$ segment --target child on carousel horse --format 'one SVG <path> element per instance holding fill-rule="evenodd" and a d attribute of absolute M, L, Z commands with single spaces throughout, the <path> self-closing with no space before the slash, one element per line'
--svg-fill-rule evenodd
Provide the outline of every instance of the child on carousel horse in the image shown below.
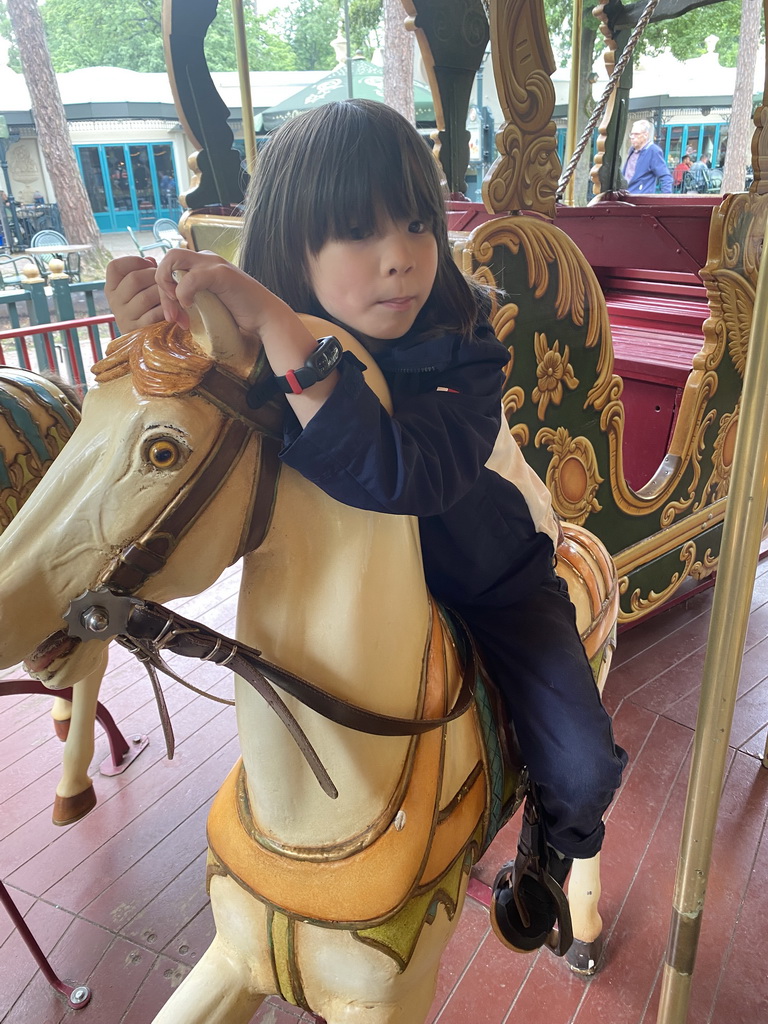
<path fill-rule="evenodd" d="M 547 489 L 525 462 L 502 416 L 501 395 L 508 352 L 492 333 L 488 292 L 461 273 L 451 256 L 438 169 L 426 143 L 406 120 L 387 106 L 361 99 L 328 104 L 284 124 L 264 148 L 248 194 L 239 269 L 215 254 L 172 249 L 156 269 L 153 260 L 129 256 L 111 262 L 107 275 L 107 296 L 123 333 L 165 319 L 188 327 L 187 309 L 200 289 L 211 291 L 225 303 L 243 333 L 259 339 L 275 375 L 274 390 L 284 392 L 293 414 L 287 415 L 282 460 L 341 503 L 378 512 L 418 517 L 426 581 L 434 596 L 462 616 L 504 701 L 533 784 L 518 858 L 499 873 L 495 895 L 498 928 L 511 947 L 526 952 L 544 945 L 559 916 L 550 884 L 564 885 L 573 858 L 590 858 L 600 850 L 604 834 L 603 815 L 619 786 L 627 754 L 616 744 L 579 636 L 567 588 L 553 571 L 558 528 Z M 317 342 L 294 311 L 316 315 L 339 324 L 360 340 L 382 371 L 391 390 L 394 413 L 389 415 L 365 382 L 360 361 L 330 337 Z"/>

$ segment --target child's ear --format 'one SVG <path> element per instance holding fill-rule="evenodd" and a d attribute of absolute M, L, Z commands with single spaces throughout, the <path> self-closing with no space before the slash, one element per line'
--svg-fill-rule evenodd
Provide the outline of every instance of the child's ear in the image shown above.
<path fill-rule="evenodd" d="M 217 363 L 223 364 L 240 376 L 247 378 L 259 354 L 258 348 L 253 341 L 244 339 L 231 313 L 218 297 L 207 291 L 201 291 L 196 295 L 194 304 L 187 310 L 190 322 L 190 331 L 196 344 L 211 358 Z"/>

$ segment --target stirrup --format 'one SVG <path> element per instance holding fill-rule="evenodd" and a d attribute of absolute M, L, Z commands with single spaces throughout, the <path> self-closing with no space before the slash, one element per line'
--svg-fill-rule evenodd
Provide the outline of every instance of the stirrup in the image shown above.
<path fill-rule="evenodd" d="M 515 860 L 507 863 L 500 869 L 494 882 L 490 914 L 492 928 L 500 941 L 516 952 L 532 952 L 546 945 L 555 955 L 563 957 L 573 942 L 572 922 L 568 902 L 561 886 L 553 879 L 548 870 L 549 854 L 533 793 L 529 792 L 525 805 L 524 819 Z"/>

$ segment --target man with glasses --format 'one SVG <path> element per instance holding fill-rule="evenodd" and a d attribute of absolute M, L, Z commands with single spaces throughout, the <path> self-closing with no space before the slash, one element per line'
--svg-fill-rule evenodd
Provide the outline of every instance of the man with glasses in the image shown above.
<path fill-rule="evenodd" d="M 632 125 L 629 136 L 632 149 L 622 169 L 623 174 L 627 181 L 627 191 L 633 194 L 647 194 L 656 192 L 671 193 L 673 185 L 673 176 L 667 165 L 660 147 L 653 142 L 653 127 L 648 120 L 639 120 Z"/>

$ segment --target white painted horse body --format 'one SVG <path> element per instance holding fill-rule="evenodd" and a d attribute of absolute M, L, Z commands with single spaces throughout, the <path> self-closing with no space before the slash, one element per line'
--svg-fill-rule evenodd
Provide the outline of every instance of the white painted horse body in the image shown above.
<path fill-rule="evenodd" d="M 73 432 L 79 419 L 79 410 L 55 382 L 26 370 L 5 366 L 0 368 L 0 534 L 6 528 L 32 493 Z M 88 770 L 94 753 L 94 729 L 99 691 L 106 664 L 105 659 L 73 688 L 73 701 L 54 698 L 51 712 L 57 735 L 65 741 L 62 760 L 62 775 L 56 787 L 53 814 L 54 824 L 68 824 L 78 819 L 95 805 L 95 794 Z"/>
<path fill-rule="evenodd" d="M 476 855 L 478 821 L 443 850 L 436 841 L 437 809 L 471 808 L 472 772 L 485 756 L 476 718 L 469 714 L 421 739 L 365 735 L 330 722 L 291 698 L 285 699 L 339 788 L 338 800 L 329 800 L 274 714 L 247 683 L 237 679 L 237 721 L 245 773 L 219 793 L 211 817 L 210 895 L 218 933 L 207 953 L 156 1019 L 156 1024 L 247 1024 L 266 994 L 278 993 L 324 1016 L 330 1024 L 410 1024 L 425 1018 L 433 998 L 440 955 L 458 919 L 472 857 Z M 392 717 L 440 717 L 452 705 L 461 673 L 450 636 L 437 635 L 427 655 L 431 610 L 421 565 L 417 521 L 342 507 L 291 470 L 283 468 L 269 531 L 261 547 L 245 558 L 237 626 L 238 640 L 339 698 Z M 85 399 L 83 424 L 25 508 L 0 540 L 0 665 L 14 663 L 59 628 L 70 600 L 96 585 L 110 557 L 140 536 L 203 462 L 224 414 L 185 385 L 161 398 L 135 392 L 136 378 L 115 369 Z M 142 587 L 140 596 L 161 602 L 202 591 L 237 554 L 262 439 L 253 433 L 236 469 L 181 541 L 166 566 Z M 195 340 L 208 355 L 176 353 L 176 365 L 221 363 L 245 378 L 257 355 L 244 346 L 232 323 L 207 318 L 208 336 L 196 329 Z M 56 657 L 40 676 L 51 685 L 66 685 L 96 669 L 104 652 L 98 640 L 75 645 L 63 638 Z M 408 896 L 409 879 L 429 883 L 435 877 L 416 933 L 384 940 L 376 930 Z M 430 762 L 435 770 L 427 843 L 421 850 L 411 837 L 424 825 L 409 777 Z M 243 852 L 243 816 L 254 833 L 255 881 L 241 876 L 252 869 Z M 156 444 L 171 444 L 178 457 L 169 469 L 151 464 Z M 426 660 L 438 667 L 437 689 L 422 685 Z M 367 380 L 387 402 L 383 382 L 374 365 Z M 593 897 L 588 928 L 594 928 L 597 885 L 590 879 Z M 407 965 L 391 949 L 409 941 Z"/>

